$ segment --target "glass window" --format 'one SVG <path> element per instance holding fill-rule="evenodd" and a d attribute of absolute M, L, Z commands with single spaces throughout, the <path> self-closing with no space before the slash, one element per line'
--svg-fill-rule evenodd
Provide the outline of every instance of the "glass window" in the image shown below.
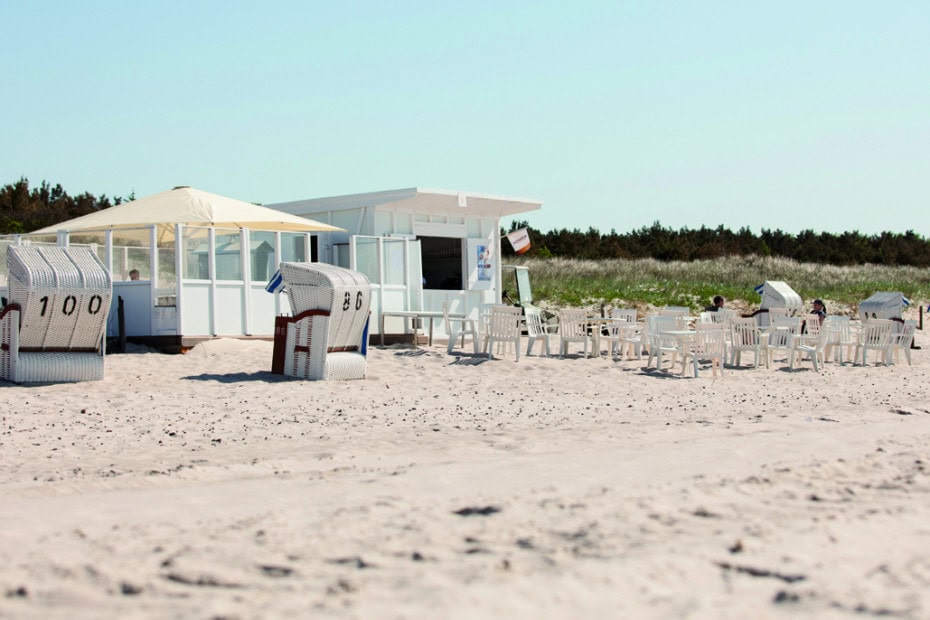
<path fill-rule="evenodd" d="M 356 269 L 367 277 L 373 283 L 380 283 L 378 264 L 378 239 L 356 237 Z"/>
<path fill-rule="evenodd" d="M 158 259 L 159 271 L 158 276 L 159 280 L 156 286 L 161 289 L 175 289 L 177 280 L 176 267 L 176 252 L 173 242 L 169 245 L 158 245 Z"/>
<path fill-rule="evenodd" d="M 399 239 L 396 240 L 386 239 L 383 242 L 383 259 L 385 284 L 397 285 L 401 285 L 405 284 L 404 262 L 404 250 L 405 240 Z"/>
<path fill-rule="evenodd" d="M 349 244 L 334 244 L 335 262 L 336 266 L 347 268 L 350 266 L 349 253 Z"/>
<path fill-rule="evenodd" d="M 251 279 L 256 282 L 269 281 L 277 268 L 274 248 L 276 237 L 275 232 L 252 231 L 250 234 L 250 251 Z"/>
<path fill-rule="evenodd" d="M 282 262 L 307 262 L 306 258 L 305 241 L 306 235 L 303 233 L 281 233 L 281 257 Z"/>
<path fill-rule="evenodd" d="M 216 280 L 242 280 L 241 257 L 242 250 L 241 243 L 241 235 L 238 230 L 234 232 L 217 229 L 215 250 Z"/>
<path fill-rule="evenodd" d="M 195 279 L 206 280 L 210 278 L 209 271 L 209 256 L 208 229 L 204 228 L 185 227 L 183 233 L 184 237 L 182 243 L 184 270 L 184 277 L 188 279 Z"/>

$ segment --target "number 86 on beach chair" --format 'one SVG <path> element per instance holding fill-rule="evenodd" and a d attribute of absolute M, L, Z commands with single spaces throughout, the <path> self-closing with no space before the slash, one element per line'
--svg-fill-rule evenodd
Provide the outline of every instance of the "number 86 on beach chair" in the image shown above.
<path fill-rule="evenodd" d="M 284 263 L 280 265 L 281 283 L 289 299 L 293 316 L 288 319 L 284 356 L 283 371 L 286 375 L 316 380 L 364 379 L 367 367 L 367 347 L 371 286 L 366 276 L 360 272 L 321 263 Z"/>
<path fill-rule="evenodd" d="M 103 379 L 104 374 L 104 336 L 112 294 L 112 283 L 110 275 L 95 253 L 88 247 L 29 246 L 9 246 L 6 257 L 9 274 L 9 302 L 0 313 L 0 377 L 17 383 L 32 382 L 71 382 Z"/>

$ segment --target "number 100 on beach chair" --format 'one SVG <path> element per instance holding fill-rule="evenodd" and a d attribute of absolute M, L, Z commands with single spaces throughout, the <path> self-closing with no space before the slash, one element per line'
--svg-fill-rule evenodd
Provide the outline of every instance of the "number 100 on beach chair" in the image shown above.
<path fill-rule="evenodd" d="M 32 382 L 71 382 L 103 379 L 104 373 L 104 336 L 112 294 L 112 281 L 109 273 L 93 251 L 85 247 L 31 246 L 10 246 L 7 251 L 7 264 L 9 272 L 9 301 L 0 314 L 0 377 L 17 383 Z"/>

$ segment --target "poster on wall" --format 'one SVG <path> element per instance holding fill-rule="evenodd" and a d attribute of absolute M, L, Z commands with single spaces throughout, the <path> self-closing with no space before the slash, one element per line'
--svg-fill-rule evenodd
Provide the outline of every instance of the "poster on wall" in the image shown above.
<path fill-rule="evenodd" d="M 487 290 L 492 288 L 496 271 L 494 247 L 488 239 L 468 239 L 468 290 Z"/>

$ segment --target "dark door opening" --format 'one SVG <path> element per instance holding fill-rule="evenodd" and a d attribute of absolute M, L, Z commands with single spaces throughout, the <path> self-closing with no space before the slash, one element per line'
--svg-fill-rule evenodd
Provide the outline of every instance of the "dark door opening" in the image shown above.
<path fill-rule="evenodd" d="M 459 238 L 437 237 L 418 237 L 421 245 L 422 269 L 424 281 L 423 289 L 458 290 L 464 290 L 463 271 L 463 240 Z"/>

